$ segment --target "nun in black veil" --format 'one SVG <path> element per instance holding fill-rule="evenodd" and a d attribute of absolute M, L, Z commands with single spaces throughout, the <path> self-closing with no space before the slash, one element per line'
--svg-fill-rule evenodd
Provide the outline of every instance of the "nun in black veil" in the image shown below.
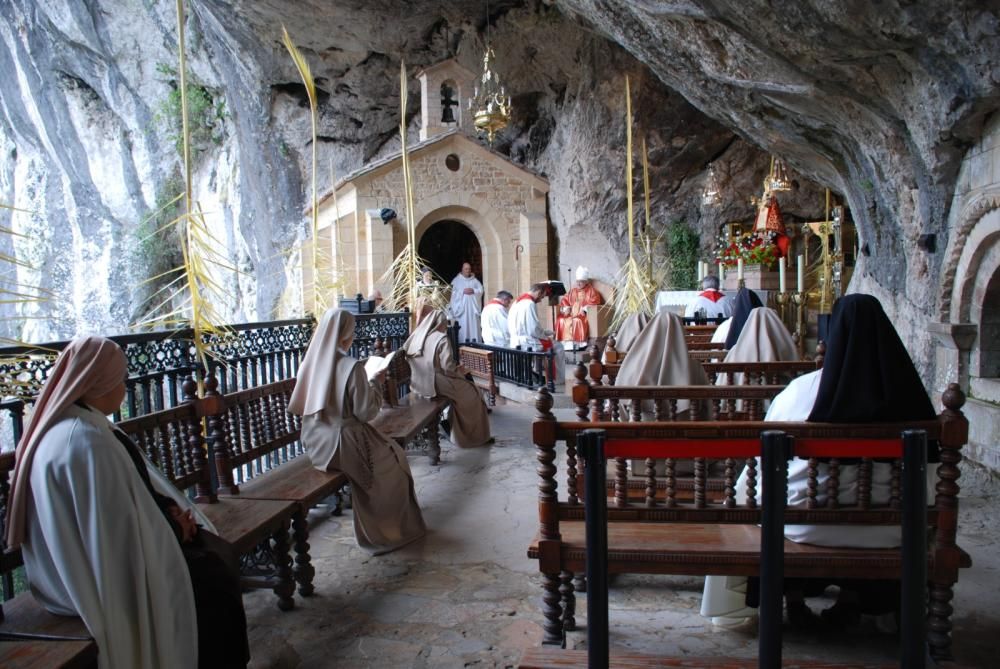
<path fill-rule="evenodd" d="M 738 292 L 735 298 L 735 304 L 727 335 L 725 341 L 725 349 L 732 349 L 741 334 L 752 309 L 762 307 L 763 303 L 754 291 L 747 288 L 741 288 Z"/>
<path fill-rule="evenodd" d="M 911 358 L 878 300 L 870 295 L 854 294 L 840 298 L 833 307 L 823 368 L 795 379 L 774 399 L 764 420 L 848 423 L 924 421 L 935 419 L 936 413 Z M 831 583 L 841 587 L 836 606 L 823 612 L 824 619 L 839 624 L 851 624 L 863 613 L 885 613 L 898 603 L 898 581 L 786 579 L 789 620 L 808 625 L 814 620 L 802 597 L 818 595 Z M 899 526 L 785 525 L 785 537 L 795 542 L 834 547 L 887 548 L 900 546 L 901 539 Z M 728 578 L 706 589 L 702 615 L 746 617 L 746 608 L 737 607 L 735 594 L 742 591 L 736 579 Z M 789 463 L 788 505 L 804 503 L 807 498 L 807 460 L 795 459 Z M 857 503 L 858 466 L 840 461 L 838 502 L 843 506 Z M 875 462 L 872 468 L 871 492 L 873 504 L 886 504 L 890 497 L 891 464 Z M 817 503 L 824 505 L 826 500 L 827 465 L 819 464 Z M 737 483 L 737 498 L 745 498 L 746 482 L 743 475 Z M 929 444 L 929 461 L 938 461 L 937 443 Z M 713 604 L 705 610 L 711 595 Z"/>

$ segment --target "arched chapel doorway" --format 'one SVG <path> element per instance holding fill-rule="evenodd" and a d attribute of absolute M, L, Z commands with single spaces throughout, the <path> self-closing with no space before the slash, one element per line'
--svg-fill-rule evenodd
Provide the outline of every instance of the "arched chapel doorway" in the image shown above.
<path fill-rule="evenodd" d="M 418 243 L 418 253 L 442 280 L 449 282 L 459 273 L 464 262 L 469 262 L 472 266 L 473 272 L 479 280 L 483 281 L 482 251 L 477 237 L 469 227 L 457 220 L 442 220 L 431 225 L 423 234 Z"/>

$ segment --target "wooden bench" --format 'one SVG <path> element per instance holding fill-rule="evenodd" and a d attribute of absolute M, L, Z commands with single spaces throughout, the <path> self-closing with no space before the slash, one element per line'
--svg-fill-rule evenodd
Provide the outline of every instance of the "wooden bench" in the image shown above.
<path fill-rule="evenodd" d="M 937 468 L 937 496 L 928 511 L 931 538 L 928 573 L 930 596 L 928 642 L 936 659 L 950 658 L 951 602 L 959 568 L 971 566 L 970 557 L 956 545 L 959 463 L 969 424 L 960 410 L 966 399 L 956 384 L 952 384 L 942 397 L 945 408 L 937 420 L 905 424 L 862 424 L 766 423 L 759 421 L 715 422 L 701 421 L 668 423 L 558 422 L 552 414 L 552 397 L 544 388 L 538 395 L 533 433 L 539 465 L 539 532 L 528 550 L 528 557 L 538 560 L 543 582 L 544 643 L 560 643 L 563 630 L 575 627 L 574 575 L 584 570 L 583 506 L 578 495 L 576 432 L 590 427 L 605 429 L 609 439 L 701 439 L 707 448 L 759 437 L 763 430 L 780 429 L 799 440 L 821 437 L 855 440 L 897 438 L 903 429 L 922 429 L 939 442 L 941 464 Z M 658 485 L 658 476 L 647 466 L 647 498 L 635 503 L 628 495 L 618 495 L 608 510 L 608 560 L 611 573 L 635 573 L 756 576 L 759 564 L 759 510 L 753 490 L 743 505 L 734 498 L 738 464 L 733 458 L 711 457 L 694 460 L 695 493 L 691 503 L 677 498 L 675 477 L 668 467 L 664 486 Z M 900 568 L 900 553 L 894 549 L 831 548 L 785 541 L 785 574 L 790 577 L 821 577 L 871 579 L 897 579 Z M 888 505 L 876 505 L 871 498 L 871 460 L 862 460 L 859 475 L 860 500 L 856 506 L 839 507 L 833 494 L 823 509 L 817 503 L 816 459 L 810 459 L 809 505 L 792 507 L 785 513 L 788 524 L 820 524 L 829 523 L 885 525 L 899 524 L 899 464 L 892 467 L 892 499 Z M 717 498 L 705 492 L 706 471 L 712 459 L 725 464 L 724 493 Z M 566 494 L 559 499 L 556 445 L 564 442 Z M 839 462 L 830 460 L 830 490 L 837 491 Z M 756 487 L 756 460 L 746 460 L 751 490 Z M 616 469 L 616 486 L 626 486 L 624 467 Z"/>
<path fill-rule="evenodd" d="M 499 391 L 495 378 L 492 351 L 465 346 L 459 348 L 459 362 L 472 376 L 476 386 L 486 393 L 488 403 L 490 407 L 496 406 L 496 396 Z"/>
<path fill-rule="evenodd" d="M 219 396 L 215 379 L 206 380 L 206 401 L 215 402 L 218 411 L 207 417 L 209 450 L 214 466 L 219 500 L 225 502 L 248 501 L 292 504 L 294 509 L 290 519 L 294 557 L 292 574 L 300 595 L 309 596 L 314 592 L 313 579 L 315 572 L 309 552 L 308 511 L 329 497 L 336 497 L 337 501 L 333 514 L 339 515 L 341 507 L 340 492 L 347 483 L 347 477 L 339 471 L 325 472 L 313 467 L 300 442 L 301 418 L 286 411 L 296 379 L 289 379 Z"/>
<path fill-rule="evenodd" d="M 759 384 L 778 385 L 785 384 L 788 380 L 822 368 L 822 359 L 815 361 L 784 361 L 745 363 L 739 362 L 723 362 L 710 359 L 706 356 L 699 355 L 699 361 L 710 383 L 715 383 L 717 379 L 724 378 L 730 386 L 738 381 L 743 384 Z M 590 360 L 585 373 L 589 378 L 589 382 L 594 385 L 614 385 L 622 362 L 613 362 L 603 363 L 597 358 Z M 705 352 L 695 352 L 694 357 Z"/>
<path fill-rule="evenodd" d="M 405 355 L 401 352 L 393 356 L 387 369 L 383 406 L 379 414 L 370 424 L 378 430 L 398 443 L 408 454 L 425 450 L 433 465 L 440 464 L 440 439 L 438 428 L 442 411 L 449 405 L 445 397 L 425 398 L 409 392 L 409 385 L 411 370 Z"/>
<path fill-rule="evenodd" d="M 762 496 L 760 611 L 757 659 L 671 657 L 612 653 L 609 644 L 607 542 L 607 508 L 603 493 L 606 456 L 640 455 L 645 451 L 658 451 L 661 456 L 697 457 L 701 447 L 697 441 L 682 439 L 608 441 L 603 430 L 585 430 L 578 435 L 577 442 L 587 469 L 585 503 L 589 509 L 586 520 L 587 574 L 590 585 L 587 600 L 587 651 L 571 651 L 535 647 L 524 652 L 519 668 L 598 667 L 804 667 L 849 668 L 898 666 L 879 663 L 840 663 L 787 660 L 782 657 L 782 608 L 784 538 L 782 532 L 786 508 L 785 491 L 789 456 L 796 447 L 784 433 L 772 431 L 762 434 L 758 450 L 749 438 L 742 440 L 746 445 L 736 447 L 742 457 L 763 457 L 764 488 L 771 493 Z M 903 667 L 925 667 L 926 608 L 924 601 L 927 554 L 926 529 L 926 492 L 924 475 L 927 447 L 925 432 L 909 432 L 896 439 L 868 443 L 869 453 L 891 454 L 906 459 L 902 537 L 903 569 L 901 588 L 901 661 Z M 807 446 L 813 452 L 835 457 L 844 454 L 841 447 L 856 448 L 855 443 L 832 439 L 813 439 Z M 637 453 L 628 452 L 634 443 Z"/>
<path fill-rule="evenodd" d="M 278 422 L 283 415 L 272 403 L 268 385 L 222 397 L 216 393 L 217 380 L 211 376 L 205 380 L 206 397 L 196 398 L 197 384 L 190 378 L 183 385 L 185 403 L 178 407 L 145 415 L 119 423 L 118 428 L 127 433 L 174 485 L 192 497 L 206 517 L 215 525 L 220 537 L 231 543 L 238 555 L 247 556 L 256 552 L 261 545 L 269 546 L 274 569 L 268 577 L 258 580 L 245 580 L 244 585 L 272 589 L 278 599 L 277 606 L 283 610 L 293 609 L 295 586 L 289 549 L 288 531 L 300 508 L 292 501 L 218 496 L 212 483 L 212 467 L 208 461 L 209 454 L 216 463 L 229 451 L 228 440 L 245 439 L 257 445 L 263 434 L 270 438 L 282 430 Z M 255 396 L 258 402 L 244 404 L 243 421 L 237 416 L 235 424 L 231 422 L 233 415 L 227 409 L 227 398 Z"/>
<path fill-rule="evenodd" d="M 270 542 L 275 567 L 273 575 L 265 579 L 245 581 L 245 585 L 272 589 L 277 596 L 279 609 L 287 610 L 293 607 L 294 584 L 289 553 L 288 529 L 299 507 L 290 501 L 220 498 L 213 491 L 210 469 L 206 457 L 204 423 L 209 425 L 209 437 L 218 453 L 228 433 L 222 423 L 224 400 L 217 395 L 195 400 L 196 383 L 189 378 L 183 385 L 185 401 L 181 406 L 127 420 L 118 424 L 177 488 L 189 494 L 218 531 L 242 556 L 252 553 L 264 542 Z M 98 650 L 80 618 L 55 616 L 45 611 L 28 591 L 3 604 L 4 621 L 0 625 L 0 633 L 12 632 L 61 637 L 78 637 L 89 640 L 53 641 L 29 640 L 0 643 L 0 667 L 94 667 Z M 276 414 L 258 406 L 258 410 L 246 413 L 248 434 L 258 434 L 266 423 L 278 429 L 273 421 Z M 5 509 L 9 488 L 8 478 L 14 464 L 14 452 L 0 455 L 0 501 Z M 23 563 L 20 551 L 3 550 L 0 571 L 7 575 Z M 214 390 L 214 379 L 208 379 L 206 387 Z M 265 390 L 257 395 L 271 401 Z M 259 389 L 234 395 L 252 394 Z M 241 429 L 237 422 L 236 433 Z"/>

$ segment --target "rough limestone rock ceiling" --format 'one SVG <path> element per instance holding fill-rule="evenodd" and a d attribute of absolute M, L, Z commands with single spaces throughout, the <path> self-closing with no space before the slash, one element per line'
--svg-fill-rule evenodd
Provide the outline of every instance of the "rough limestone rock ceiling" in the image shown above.
<path fill-rule="evenodd" d="M 491 3 L 491 32 L 499 69 L 516 103 L 515 120 L 496 147 L 552 180 L 549 208 L 561 269 L 582 262 L 608 276 L 625 255 L 623 74 L 632 75 L 637 91 L 637 134 L 649 137 L 656 227 L 680 218 L 701 230 L 707 246 L 719 224 L 750 217 L 745 198 L 759 191 L 770 151 L 787 158 L 801 188 L 781 199 L 783 211 L 802 220 L 821 215 L 821 183 L 845 194 L 871 253 L 856 273 L 855 285 L 890 300 L 905 338 L 916 343 L 934 306 L 940 256 L 916 252 L 914 240 L 922 231 L 939 233 L 938 249 L 946 246 L 948 205 L 964 150 L 978 136 L 983 117 L 998 106 L 996 2 L 910 3 L 715 1 L 513 0 Z M 168 69 L 176 63 L 173 3 L 141 0 L 17 0 L 0 6 L 0 198 L 38 214 L 13 219 L 29 239 L 16 241 L 20 255 L 45 271 L 23 272 L 22 279 L 54 290 L 59 298 L 42 308 L 56 320 L 28 320 L 28 338 L 120 331 L 137 316 L 148 289 L 137 285 L 155 264 L 171 261 L 169 246 L 137 245 L 140 223 L 176 191 L 180 164 L 164 111 L 174 83 Z M 411 73 L 451 56 L 476 72 L 485 39 L 484 3 L 477 1 L 202 0 L 189 4 L 188 46 L 192 78 L 211 101 L 196 158 L 196 195 L 230 258 L 245 273 L 227 280 L 227 318 L 270 318 L 288 286 L 289 251 L 304 234 L 310 134 L 304 90 L 278 36 L 283 22 L 310 60 L 320 89 L 320 185 L 398 147 L 398 63 L 404 57 Z M 720 209 L 704 210 L 697 199 L 710 161 L 722 177 L 726 201 Z M 407 123 L 415 129 L 419 120 L 419 86 L 411 76 Z M 11 238 L 0 236 L 0 248 L 10 248 Z"/>
<path fill-rule="evenodd" d="M 796 171 L 845 193 L 871 255 L 863 259 L 852 288 L 879 294 L 922 362 L 927 363 L 926 319 L 934 312 L 943 253 L 929 255 L 917 250 L 915 240 L 922 233 L 938 233 L 938 250 L 946 246 L 948 211 L 962 157 L 981 132 L 984 117 L 997 109 L 1000 98 L 1000 6 L 996 1 L 918 2 L 839 2 L 820 0 L 775 3 L 762 0 L 558 0 L 555 4 L 621 45 L 698 108 L 763 148 L 786 157 Z"/>

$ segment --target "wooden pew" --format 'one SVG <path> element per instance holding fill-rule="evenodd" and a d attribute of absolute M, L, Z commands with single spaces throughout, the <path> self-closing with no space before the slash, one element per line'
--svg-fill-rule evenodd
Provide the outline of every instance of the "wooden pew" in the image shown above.
<path fill-rule="evenodd" d="M 294 608 L 293 594 L 295 590 L 289 547 L 288 531 L 300 508 L 293 501 L 218 496 L 213 487 L 208 452 L 216 463 L 230 451 L 228 440 L 233 439 L 264 451 L 263 440 L 284 439 L 287 428 L 280 427 L 277 421 L 282 415 L 272 403 L 277 401 L 265 386 L 235 393 L 228 397 L 255 398 L 244 403 L 243 420 L 227 411 L 226 399 L 216 393 L 217 381 L 211 376 L 205 380 L 206 397 L 197 399 L 197 383 L 189 377 L 183 385 L 185 402 L 180 406 L 120 422 L 117 427 L 127 433 L 174 485 L 191 496 L 205 515 L 215 526 L 221 537 L 231 543 L 240 556 L 253 554 L 260 544 L 269 543 L 275 570 L 265 580 L 245 581 L 245 585 L 272 589 L 278 599 L 277 605 L 282 611 Z"/>
<path fill-rule="evenodd" d="M 760 615 L 757 658 L 745 659 L 719 657 L 697 658 L 611 653 L 609 644 L 607 543 L 608 521 L 603 491 L 606 455 L 627 455 L 631 444 L 637 442 L 639 450 L 656 450 L 664 457 L 698 457 L 699 445 L 694 440 L 672 439 L 609 442 L 603 430 L 585 430 L 578 435 L 577 442 L 582 457 L 587 466 L 585 503 L 590 511 L 586 517 L 587 573 L 589 587 L 587 601 L 587 650 L 567 650 L 531 647 L 524 653 L 518 666 L 523 669 L 558 669 L 562 667 L 627 667 L 635 669 L 661 667 L 715 667 L 751 669 L 755 667 L 805 667 L 833 669 L 854 669 L 858 667 L 891 667 L 896 665 L 785 660 L 782 656 L 783 527 L 786 504 L 784 489 L 788 471 L 788 455 L 795 449 L 785 433 L 770 431 L 762 435 L 759 450 L 747 445 L 739 455 L 744 458 L 763 456 L 764 487 L 772 492 L 762 496 Z M 903 552 L 901 639 L 901 660 L 904 667 L 924 667 L 925 609 L 923 593 L 926 587 L 926 495 L 923 466 L 927 453 L 926 435 L 922 432 L 911 432 L 871 447 L 905 457 L 907 479 L 904 483 Z M 838 440 L 827 439 L 813 445 L 832 456 L 843 455 Z"/>
<path fill-rule="evenodd" d="M 590 427 L 605 429 L 609 439 L 702 439 L 707 448 L 759 437 L 763 430 L 780 429 L 799 440 L 832 437 L 843 440 L 896 438 L 903 429 L 922 429 L 939 442 L 941 452 L 936 497 L 928 512 L 930 542 L 928 568 L 930 606 L 928 642 L 936 659 L 949 659 L 953 587 L 958 578 L 958 570 L 971 564 L 968 554 L 956 545 L 960 450 L 968 438 L 968 423 L 961 411 L 966 397 L 955 383 L 943 395 L 944 410 L 935 421 L 900 424 L 837 424 L 691 421 L 670 423 L 558 422 L 552 414 L 552 396 L 544 389 L 538 394 L 533 434 L 539 465 L 539 532 L 528 550 L 529 558 L 538 559 L 543 581 L 544 643 L 560 643 L 564 629 L 575 628 L 574 576 L 584 570 L 583 509 L 577 490 L 576 432 Z M 609 568 L 612 573 L 638 573 L 757 576 L 760 514 L 753 489 L 746 504 L 738 504 L 735 495 L 737 463 L 733 458 L 718 457 L 725 465 L 724 492 L 717 500 L 705 490 L 709 460 L 699 459 L 694 462 L 695 491 L 691 503 L 677 498 L 676 478 L 668 466 L 665 486 L 658 485 L 658 475 L 647 465 L 647 496 L 635 503 L 626 495 L 618 495 L 608 510 Z M 900 560 L 899 550 L 835 548 L 785 542 L 785 576 L 887 579 L 899 577 Z M 899 465 L 893 466 L 892 499 L 887 506 L 876 505 L 871 499 L 871 461 L 863 461 L 859 476 L 860 501 L 856 506 L 839 507 L 834 494 L 823 509 L 817 503 L 816 459 L 812 458 L 809 504 L 787 510 L 788 524 L 853 524 L 890 525 L 899 523 Z M 751 488 L 756 489 L 756 460 L 746 460 Z M 565 444 L 565 470 L 557 468 L 556 445 Z M 836 489 L 838 460 L 829 462 L 832 491 Z M 624 467 L 616 468 L 616 487 L 627 485 Z M 557 481 L 565 475 L 566 493 L 560 500 Z"/>
<path fill-rule="evenodd" d="M 383 408 L 371 424 L 384 434 L 397 442 L 408 454 L 425 450 L 433 465 L 440 464 L 440 439 L 438 427 L 442 411 L 449 405 L 445 397 L 425 398 L 409 393 L 409 385 L 411 369 L 405 355 L 400 353 L 393 357 L 387 369 Z"/>
<path fill-rule="evenodd" d="M 699 361 L 710 382 L 714 384 L 718 378 L 725 378 L 731 386 L 738 378 L 741 384 L 755 384 L 782 385 L 791 379 L 821 368 L 823 360 L 813 361 L 788 361 L 745 363 L 737 362 L 724 362 L 710 359 L 701 352 L 693 352 L 692 357 L 701 357 Z M 597 358 L 590 360 L 584 376 L 589 376 L 589 382 L 593 385 L 614 385 L 622 363 L 603 363 Z"/>
<path fill-rule="evenodd" d="M 292 574 L 301 596 L 309 596 L 314 592 L 313 579 L 315 572 L 309 552 L 308 511 L 324 500 L 335 496 L 338 502 L 332 513 L 339 516 L 341 507 L 340 493 L 348 481 L 344 473 L 321 471 L 313 467 L 300 442 L 301 418 L 286 411 L 296 379 L 289 379 L 219 396 L 215 378 L 206 380 L 206 401 L 211 402 L 218 411 L 207 416 L 209 452 L 215 469 L 218 498 L 225 501 L 254 500 L 291 504 L 295 507 L 290 519 L 294 557 Z"/>
<path fill-rule="evenodd" d="M 495 378 L 492 351 L 465 346 L 459 348 L 459 362 L 473 377 L 475 385 L 486 393 L 489 407 L 496 406 L 496 396 L 499 391 Z"/>

